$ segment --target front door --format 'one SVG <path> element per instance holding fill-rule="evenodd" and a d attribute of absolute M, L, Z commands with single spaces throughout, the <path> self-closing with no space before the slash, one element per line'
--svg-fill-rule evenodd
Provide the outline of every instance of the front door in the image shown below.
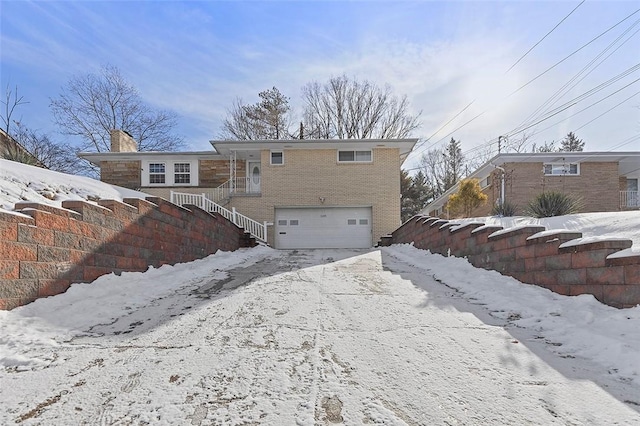
<path fill-rule="evenodd" d="M 252 193 L 261 193 L 261 162 L 248 162 L 249 178 L 249 185 L 248 190 Z"/>

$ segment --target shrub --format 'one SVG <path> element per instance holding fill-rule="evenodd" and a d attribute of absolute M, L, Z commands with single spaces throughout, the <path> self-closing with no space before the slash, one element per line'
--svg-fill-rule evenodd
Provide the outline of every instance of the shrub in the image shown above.
<path fill-rule="evenodd" d="M 553 192 L 544 192 L 535 197 L 528 205 L 526 210 L 527 214 L 537 218 L 549 217 L 565 215 L 575 213 L 580 209 L 581 205 L 579 201 L 566 194 L 552 191 Z"/>
<path fill-rule="evenodd" d="M 458 192 L 450 196 L 448 200 L 448 206 L 451 212 L 455 214 L 462 213 L 466 217 L 470 217 L 474 209 L 485 203 L 488 197 L 482 192 L 478 179 L 462 179 L 459 184 Z"/>
<path fill-rule="evenodd" d="M 517 206 L 507 201 L 503 202 L 505 203 L 499 204 L 494 206 L 492 210 L 492 215 L 506 217 L 514 216 L 516 212 Z"/>

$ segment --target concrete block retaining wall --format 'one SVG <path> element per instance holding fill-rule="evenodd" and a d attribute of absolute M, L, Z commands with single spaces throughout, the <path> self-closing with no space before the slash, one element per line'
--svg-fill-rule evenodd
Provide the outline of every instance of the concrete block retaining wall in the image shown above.
<path fill-rule="evenodd" d="M 381 246 L 399 243 L 413 243 L 416 248 L 428 250 L 434 253 L 464 257 L 475 267 L 493 270 L 515 278 L 522 282 L 541 286 L 563 295 L 591 294 L 604 304 L 620 308 L 631 307 L 640 304 L 640 255 L 617 257 L 610 255 L 633 246 L 630 239 L 602 239 L 581 241 L 582 233 L 564 230 L 548 231 L 542 226 L 524 226 L 507 229 L 497 226 L 486 226 L 482 223 L 469 223 L 463 226 L 433 217 L 416 216 L 408 221 L 381 242 Z"/>
<path fill-rule="evenodd" d="M 15 204 L 16 214 L 0 212 L 0 308 L 5 310 L 26 304 L 38 298 L 63 293 L 73 282 L 90 282 L 105 274 L 126 271 L 145 271 L 148 267 L 186 262 L 205 257 L 219 250 L 230 251 L 255 245 L 255 240 L 231 222 L 219 215 L 212 215 L 194 206 L 180 207 L 160 198 L 149 197 L 145 199 L 126 199 L 122 202 L 111 200 L 100 200 L 97 205 L 81 201 L 64 201 L 61 208 L 43 204 L 24 202 Z"/>

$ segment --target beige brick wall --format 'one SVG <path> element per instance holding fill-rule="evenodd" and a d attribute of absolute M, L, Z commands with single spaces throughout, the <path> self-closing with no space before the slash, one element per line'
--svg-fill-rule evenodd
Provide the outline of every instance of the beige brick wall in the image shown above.
<path fill-rule="evenodd" d="M 586 162 L 580 164 L 580 174 L 576 176 L 544 176 L 543 171 L 543 163 L 507 163 L 502 166 L 506 169 L 505 197 L 508 202 L 518 206 L 516 214 L 521 215 L 529 202 L 536 196 L 544 191 L 555 191 L 581 197 L 583 207 L 581 212 L 602 212 L 619 210 L 619 193 L 620 183 L 619 168 L 617 162 Z M 500 194 L 500 172 L 494 172 L 491 186 L 486 192 L 489 196 L 488 205 L 473 212 L 475 216 L 483 216 L 487 214 L 487 208 L 493 205 Z"/>
<path fill-rule="evenodd" d="M 336 149 L 316 150 L 284 150 L 284 165 L 270 165 L 270 151 L 263 151 L 261 156 L 262 170 L 261 196 L 234 196 L 228 208 L 233 206 L 240 212 L 258 221 L 274 222 L 275 206 L 372 206 L 373 244 L 382 236 L 390 233 L 400 225 L 400 165 L 399 150 L 395 148 L 373 149 L 373 163 L 338 163 Z M 270 242 L 273 242 L 273 227 L 270 227 Z M 320 202 L 320 197 L 324 197 L 324 203 Z"/>
<path fill-rule="evenodd" d="M 137 152 L 137 144 L 133 137 L 127 133 L 121 130 L 110 130 L 110 136 L 111 152 Z"/>
<path fill-rule="evenodd" d="M 111 184 L 133 189 L 138 189 L 141 185 L 141 165 L 140 161 L 104 161 L 100 163 L 101 175 L 101 181 Z"/>

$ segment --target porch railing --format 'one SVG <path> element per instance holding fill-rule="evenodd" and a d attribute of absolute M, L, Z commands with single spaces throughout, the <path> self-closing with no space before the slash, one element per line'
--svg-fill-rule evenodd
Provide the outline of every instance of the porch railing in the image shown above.
<path fill-rule="evenodd" d="M 633 208 L 640 208 L 640 202 L 639 195 L 638 191 L 620 191 L 620 209 Z"/>
<path fill-rule="evenodd" d="M 267 222 L 261 223 L 237 212 L 235 207 L 230 210 L 218 204 L 209 198 L 206 193 L 199 194 L 183 193 L 171 191 L 171 202 L 178 205 L 182 206 L 186 204 L 191 204 L 211 213 L 216 213 L 221 215 L 249 233 L 259 241 L 267 242 Z"/>
<path fill-rule="evenodd" d="M 258 193 L 251 187 L 250 178 L 244 177 L 238 177 L 233 180 L 229 180 L 224 183 L 211 191 L 208 195 L 209 199 L 217 203 L 221 202 L 223 200 L 230 198 L 231 195 L 237 193 Z"/>

